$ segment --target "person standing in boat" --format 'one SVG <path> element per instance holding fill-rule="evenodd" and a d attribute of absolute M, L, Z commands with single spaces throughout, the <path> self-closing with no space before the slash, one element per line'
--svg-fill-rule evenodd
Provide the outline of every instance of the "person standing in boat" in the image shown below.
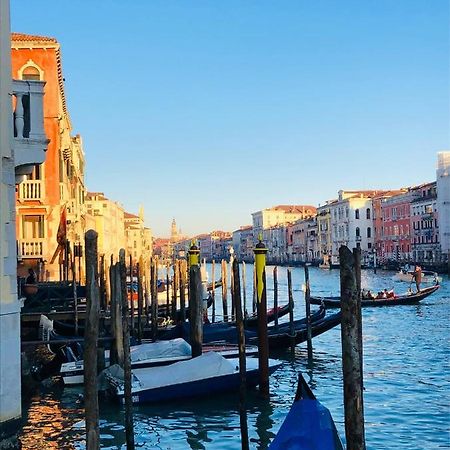
<path fill-rule="evenodd" d="M 422 281 L 422 270 L 420 266 L 418 265 L 416 265 L 413 274 L 413 279 L 415 282 L 417 290 L 417 292 L 420 292 L 420 285 Z"/>

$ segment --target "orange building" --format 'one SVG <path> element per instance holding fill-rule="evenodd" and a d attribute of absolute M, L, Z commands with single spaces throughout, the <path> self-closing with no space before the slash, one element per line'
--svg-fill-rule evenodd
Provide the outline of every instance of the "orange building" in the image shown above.
<path fill-rule="evenodd" d="M 60 46 L 55 38 L 15 33 L 11 33 L 12 65 L 12 78 L 24 80 L 41 80 L 46 82 L 43 105 L 45 133 L 49 140 L 45 163 L 40 166 L 36 166 L 32 174 L 18 187 L 16 204 L 17 208 L 18 270 L 19 275 L 25 274 L 28 267 L 34 267 L 40 280 L 64 278 L 70 274 L 62 272 L 64 253 L 56 254 L 58 248 L 57 235 L 60 227 L 60 243 L 64 240 L 61 231 L 66 230 L 66 236 L 72 247 L 76 244 L 84 245 L 85 216 L 84 155 L 81 136 L 71 136 L 72 127 L 67 109 L 62 71 Z"/>

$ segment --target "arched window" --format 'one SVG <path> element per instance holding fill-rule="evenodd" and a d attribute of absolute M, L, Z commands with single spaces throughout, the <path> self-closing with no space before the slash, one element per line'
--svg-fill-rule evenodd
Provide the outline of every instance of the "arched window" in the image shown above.
<path fill-rule="evenodd" d="M 356 237 L 360 237 L 360 228 L 358 227 L 356 227 Z"/>
<path fill-rule="evenodd" d="M 371 217 L 371 212 L 370 208 L 367 208 L 366 211 L 366 219 L 370 219 Z"/>
<path fill-rule="evenodd" d="M 371 227 L 367 227 L 367 238 L 371 238 Z"/>
<path fill-rule="evenodd" d="M 39 70 L 35 67 L 31 66 L 26 66 L 22 72 L 22 80 L 28 80 L 39 81 L 40 79 L 40 74 Z"/>
<path fill-rule="evenodd" d="M 355 219 L 359 219 L 359 209 L 356 209 L 355 212 Z"/>
<path fill-rule="evenodd" d="M 26 64 L 23 65 L 18 71 L 18 78 L 23 80 L 27 80 L 36 81 L 44 80 L 44 72 L 33 60 L 29 59 Z"/>

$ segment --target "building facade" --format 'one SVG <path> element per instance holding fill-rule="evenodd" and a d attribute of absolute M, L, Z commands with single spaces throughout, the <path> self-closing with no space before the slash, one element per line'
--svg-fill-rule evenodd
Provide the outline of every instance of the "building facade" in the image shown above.
<path fill-rule="evenodd" d="M 84 246 L 84 233 L 86 228 L 84 202 L 85 195 L 84 176 L 84 153 L 80 136 L 71 137 L 72 127 L 66 104 L 63 79 L 60 46 L 56 39 L 42 36 L 13 33 L 11 38 L 12 76 L 31 84 L 45 81 L 45 93 L 43 99 L 44 130 L 49 142 L 44 164 L 35 167 L 17 191 L 17 215 L 18 275 L 24 275 L 29 267 L 33 267 L 42 279 L 59 279 L 62 275 L 61 266 L 70 266 L 67 260 L 67 254 L 61 249 L 62 241 L 68 240 L 73 244 Z M 66 230 L 65 236 L 58 236 L 58 229 Z"/>
<path fill-rule="evenodd" d="M 254 257 L 253 250 L 254 245 L 253 236 L 253 229 L 251 225 L 246 225 L 248 226 L 243 226 L 239 229 L 234 231 L 232 236 L 233 242 L 233 246 L 235 254 L 239 261 L 249 262 L 253 262 Z"/>
<path fill-rule="evenodd" d="M 441 250 L 441 260 L 450 264 L 450 152 L 438 152 L 438 161 L 436 175 L 437 201 L 437 210 L 439 231 Z"/>
<path fill-rule="evenodd" d="M 326 264 L 330 264 L 331 260 L 332 250 L 332 234 L 331 217 L 330 206 L 337 200 L 331 200 L 326 202 L 326 204 L 317 208 L 317 243 L 318 249 L 322 262 Z"/>

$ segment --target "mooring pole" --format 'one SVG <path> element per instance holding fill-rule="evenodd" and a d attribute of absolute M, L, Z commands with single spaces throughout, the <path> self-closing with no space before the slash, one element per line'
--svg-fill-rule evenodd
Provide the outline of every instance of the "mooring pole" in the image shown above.
<path fill-rule="evenodd" d="M 275 329 L 278 329 L 278 322 L 279 318 L 278 315 L 278 277 L 277 279 L 278 268 L 276 265 L 273 270 L 274 293 L 273 305 L 275 317 L 274 315 L 274 323 Z"/>
<path fill-rule="evenodd" d="M 294 304 L 292 288 L 292 280 L 291 269 L 288 269 L 287 272 L 288 289 L 289 309 L 289 324 L 291 347 L 291 351 L 295 351 L 295 345 L 294 322 Z"/>
<path fill-rule="evenodd" d="M 223 321 L 226 322 L 228 321 L 228 313 L 227 292 L 227 268 L 226 261 L 222 259 L 221 264 L 221 268 L 222 290 L 222 295 L 223 317 Z"/>
<path fill-rule="evenodd" d="M 355 258 L 351 251 L 345 246 L 341 246 L 339 250 L 342 323 L 341 324 L 342 356 L 344 388 L 345 433 L 346 433 L 347 450 L 365 450 L 364 423 L 363 405 L 361 352 L 360 346 L 362 340 L 359 335 L 361 330 L 360 323 L 360 305 L 355 272 Z"/>
<path fill-rule="evenodd" d="M 158 332 L 157 327 L 157 317 L 158 319 L 157 310 L 157 291 L 155 288 L 155 276 L 156 278 L 155 269 L 155 260 L 153 256 L 150 265 L 150 284 L 151 306 L 151 332 L 152 340 L 156 342 Z"/>
<path fill-rule="evenodd" d="M 129 293 L 130 295 L 129 305 L 130 304 L 128 311 L 130 311 L 130 317 L 131 315 L 130 322 L 130 328 L 129 328 L 131 337 L 132 336 L 134 336 L 134 309 L 133 288 L 133 265 L 132 256 L 130 253 L 129 257 L 129 261 L 130 285 Z"/>
<path fill-rule="evenodd" d="M 232 267 L 233 279 L 233 284 L 232 288 L 234 293 L 235 304 L 236 322 L 238 334 L 239 356 L 240 383 L 239 396 L 239 410 L 240 418 L 241 440 L 241 448 L 244 450 L 249 450 L 249 442 L 247 418 L 246 403 L 246 362 L 245 341 L 245 337 L 241 297 L 239 263 L 236 257 L 234 258 Z"/>
<path fill-rule="evenodd" d="M 186 285 L 187 281 L 186 262 L 184 259 L 179 261 L 178 269 L 180 284 L 180 305 L 181 321 L 183 324 L 186 320 Z"/>
<path fill-rule="evenodd" d="M 142 343 L 142 339 L 143 329 L 142 325 L 143 301 L 143 297 L 142 280 L 141 273 L 143 265 L 142 262 L 142 257 L 140 257 L 139 261 L 136 265 L 137 279 L 137 283 L 138 305 L 138 310 L 137 314 L 138 320 L 137 330 L 137 334 L 138 344 Z"/>
<path fill-rule="evenodd" d="M 311 319 L 310 296 L 309 266 L 305 264 L 304 268 L 305 272 L 305 307 L 306 311 L 307 331 L 307 344 L 308 360 L 310 364 L 313 358 L 312 339 Z"/>
<path fill-rule="evenodd" d="M 242 283 L 243 303 L 243 309 L 244 319 L 246 318 L 248 314 L 247 312 L 246 293 L 247 295 L 246 284 L 246 264 L 244 260 L 242 263 Z"/>
<path fill-rule="evenodd" d="M 212 323 L 215 323 L 216 317 L 216 313 L 215 294 L 215 261 L 213 258 L 212 263 L 212 288 L 211 292 L 212 302 Z"/>
<path fill-rule="evenodd" d="M 166 316 L 169 317 L 170 317 L 170 274 L 169 276 L 170 271 L 170 267 L 168 264 L 166 267 Z"/>
<path fill-rule="evenodd" d="M 196 357 L 202 355 L 203 331 L 202 296 L 202 282 L 199 261 L 200 251 L 197 246 L 193 242 L 189 250 L 189 264 L 190 270 L 189 281 L 190 285 L 189 294 L 189 309 L 190 333 L 192 353 L 192 357 Z"/>
<path fill-rule="evenodd" d="M 90 230 L 85 233 L 85 242 L 86 256 L 85 260 L 86 274 L 86 304 L 87 312 L 85 333 L 84 340 L 84 381 L 85 403 L 86 435 L 87 450 L 96 450 L 100 448 L 99 427 L 99 413 L 97 383 L 97 345 L 99 326 L 99 316 L 100 308 L 98 274 L 97 234 L 94 230 Z"/>
<path fill-rule="evenodd" d="M 262 241 L 262 236 L 259 236 L 259 240 L 254 249 L 255 261 L 257 308 L 258 322 L 258 348 L 259 370 L 259 390 L 261 395 L 265 398 L 269 398 L 269 378 L 268 355 L 267 311 L 266 282 L 265 272 L 267 248 L 265 246 Z"/>
<path fill-rule="evenodd" d="M 134 450 L 134 431 L 132 405 L 131 367 L 130 344 L 130 337 L 128 321 L 128 305 L 126 279 L 126 273 L 125 250 L 121 249 L 119 253 L 120 275 L 122 299 L 122 318 L 124 350 L 124 363 L 123 367 L 124 371 L 124 389 L 125 411 L 125 429 L 127 450 Z M 131 264 L 130 266 L 130 272 L 132 276 Z"/>

